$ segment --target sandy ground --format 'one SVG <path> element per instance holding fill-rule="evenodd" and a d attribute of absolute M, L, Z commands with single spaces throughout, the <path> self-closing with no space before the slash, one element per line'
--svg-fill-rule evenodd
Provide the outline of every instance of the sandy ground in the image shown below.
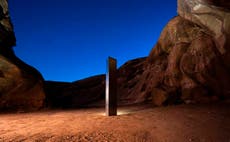
<path fill-rule="evenodd" d="M 224 102 L 224 103 L 197 105 L 184 105 L 161 107 L 155 108 L 147 106 L 149 105 L 134 106 L 119 108 L 119 116 L 111 117 L 104 116 L 104 108 L 100 108 L 72 110 L 56 110 L 30 113 L 8 114 L 0 114 L 0 142 L 20 142 L 29 141 L 41 142 L 45 141 L 50 142 L 63 142 L 67 141 L 86 142 L 161 142 L 230 142 L 230 102 Z"/>

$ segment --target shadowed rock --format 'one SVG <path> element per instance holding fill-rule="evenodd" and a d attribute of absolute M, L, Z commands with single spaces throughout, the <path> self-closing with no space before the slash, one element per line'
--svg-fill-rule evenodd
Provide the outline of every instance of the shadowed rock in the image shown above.
<path fill-rule="evenodd" d="M 78 81 L 70 83 L 60 82 L 46 81 L 45 85 L 46 99 L 46 103 L 48 107 L 55 108 L 69 108 L 80 107 L 105 106 L 105 75 L 99 75 L 92 77 L 88 78 Z M 146 96 L 135 93 L 136 88 L 138 89 L 143 86 L 138 85 L 139 80 L 141 80 L 141 74 L 143 73 L 143 69 L 146 58 L 142 58 L 138 59 L 132 60 L 121 66 L 118 70 L 118 99 L 119 97 L 118 104 L 121 105 L 125 105 L 137 103 L 140 103 L 146 100 Z"/>
<path fill-rule="evenodd" d="M 46 102 L 47 107 L 54 108 L 66 108 L 81 107 L 85 107 L 89 105 L 90 104 L 97 103 L 94 105 L 102 105 L 103 103 L 102 101 L 100 104 L 100 101 L 104 100 L 105 96 L 105 75 L 100 75 L 96 76 L 85 79 L 70 83 L 62 82 L 57 82 L 47 81 L 45 82 Z"/>
<path fill-rule="evenodd" d="M 12 48 L 16 43 L 16 41 L 13 29 L 9 16 L 8 8 L 8 4 L 6 0 L 1 0 L 0 3 L 0 110 L 36 110 L 43 106 L 43 102 L 45 95 L 43 91 L 43 79 L 39 72 L 33 68 L 29 66 L 16 57 L 12 49 Z"/>
<path fill-rule="evenodd" d="M 8 4 L 6 0 L 1 0 L 0 3 L 0 50 L 3 51 L 7 52 L 6 50 L 10 49 L 10 48 L 16 44 L 16 41 L 13 29 L 13 27 L 8 14 L 9 13 L 8 10 Z"/>

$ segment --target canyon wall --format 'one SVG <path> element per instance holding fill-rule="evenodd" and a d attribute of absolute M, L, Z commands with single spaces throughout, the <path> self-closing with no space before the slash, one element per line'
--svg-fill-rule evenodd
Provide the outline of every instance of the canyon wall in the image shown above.
<path fill-rule="evenodd" d="M 45 94 L 43 90 L 43 79 L 39 72 L 16 57 L 12 48 L 16 45 L 16 40 L 13 28 L 10 18 L 8 8 L 8 4 L 6 0 L 1 0 L 0 3 L 0 110 L 36 110 L 42 107 L 44 102 Z"/>
<path fill-rule="evenodd" d="M 129 61 L 118 69 L 118 93 L 119 105 L 125 105 L 150 102 L 157 106 L 184 103 L 200 103 L 213 102 L 230 98 L 230 2 L 226 0 L 222 0 L 218 1 L 214 0 L 178 0 L 178 16 L 174 17 L 164 28 L 157 42 L 151 51 L 147 58 L 141 58 Z M 16 41 L 8 10 L 8 5 L 6 0 L 1 0 L 0 3 L 0 109 L 4 110 L 8 109 L 19 110 L 36 110 L 44 106 L 52 108 L 57 107 L 61 107 L 65 108 L 70 107 L 93 106 L 100 106 L 104 105 L 105 93 L 105 75 L 99 75 L 82 80 L 70 83 L 46 81 L 44 85 L 44 80 L 39 72 L 16 57 L 12 48 L 16 45 Z"/>

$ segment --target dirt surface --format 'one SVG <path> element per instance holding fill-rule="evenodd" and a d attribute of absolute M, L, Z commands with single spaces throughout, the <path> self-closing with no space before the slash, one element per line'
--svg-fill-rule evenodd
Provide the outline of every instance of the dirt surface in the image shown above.
<path fill-rule="evenodd" d="M 86 142 L 133 142 L 230 142 L 230 102 L 224 102 L 224 103 L 197 105 L 183 105 L 162 107 L 154 108 L 147 105 L 125 107 L 119 108 L 119 116 L 108 117 L 104 115 L 104 108 L 95 108 L 75 110 L 56 110 L 31 113 L 5 114 L 0 114 L 0 142 L 10 142 L 8 141 L 17 142 L 32 141 L 41 142 L 45 141 L 50 142 L 63 142 L 67 141 Z"/>

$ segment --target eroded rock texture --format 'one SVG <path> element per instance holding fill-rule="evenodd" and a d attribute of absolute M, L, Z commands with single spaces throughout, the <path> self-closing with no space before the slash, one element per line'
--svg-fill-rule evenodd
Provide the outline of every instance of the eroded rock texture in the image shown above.
<path fill-rule="evenodd" d="M 164 29 L 158 42 L 154 49 L 152 50 L 148 59 L 149 64 L 147 68 L 151 71 L 146 74 L 150 74 L 149 83 L 151 84 L 150 87 L 153 91 L 152 94 L 157 96 L 159 91 L 164 93 L 168 98 L 168 101 L 172 101 L 172 103 L 176 103 L 178 101 L 209 102 L 209 101 L 228 97 L 230 92 L 229 88 L 230 80 L 229 71 L 227 67 L 224 63 L 222 56 L 218 49 L 215 39 L 208 29 L 203 28 L 198 25 L 179 16 L 169 22 L 165 29 Z"/>
<path fill-rule="evenodd" d="M 154 48 L 151 52 L 148 58 L 148 64 L 145 70 L 147 70 L 144 74 L 149 77 L 144 81 L 149 83 L 147 90 L 152 90 L 153 100 L 154 104 L 158 105 L 181 102 L 208 102 L 226 98 L 229 98 L 230 94 L 230 60 L 229 56 L 230 52 L 229 42 L 230 24 L 229 1 L 225 0 L 221 1 L 203 0 L 196 0 L 192 1 L 188 0 L 178 0 L 178 10 L 179 16 L 171 20 L 165 28 L 162 33 L 159 40 Z"/>
<path fill-rule="evenodd" d="M 26 64 L 16 57 L 12 49 L 16 42 L 15 36 L 14 34 L 13 27 L 9 18 L 8 5 L 6 0 L 1 0 L 0 3 L 0 110 L 8 110 L 6 109 L 15 110 L 35 110 L 42 107 L 45 95 L 43 89 L 43 81 L 42 77 L 38 71 L 31 67 Z"/>
<path fill-rule="evenodd" d="M 182 17 L 192 22 L 197 24 L 202 27 L 208 29 L 213 38 L 214 38 L 217 50 L 219 51 L 223 59 L 223 63 L 229 68 L 230 68 L 230 64 L 228 62 L 230 59 L 230 49 L 228 48 L 230 44 L 230 1 L 226 0 L 219 0 L 221 1 L 213 0 L 192 0 L 194 1 L 186 0 L 178 0 L 178 14 Z"/>

